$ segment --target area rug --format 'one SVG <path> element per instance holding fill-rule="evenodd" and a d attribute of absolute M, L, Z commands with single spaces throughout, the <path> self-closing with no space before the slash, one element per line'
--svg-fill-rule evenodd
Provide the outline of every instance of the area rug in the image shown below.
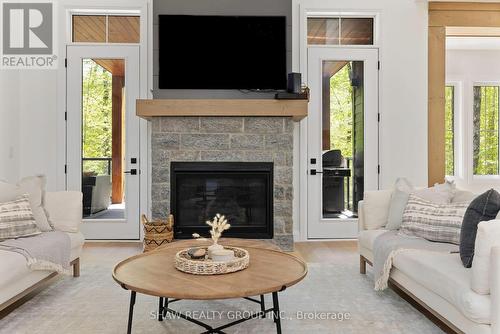
<path fill-rule="evenodd" d="M 283 333 L 378 333 L 382 334 L 395 333 L 442 333 L 442 331 L 391 290 L 376 293 L 373 289 L 373 274 L 360 275 L 354 261 L 340 264 L 310 264 L 308 275 L 305 280 L 280 294 L 280 306 L 285 315 L 282 321 Z M 125 333 L 127 324 L 129 293 L 114 282 L 111 276 L 111 269 L 103 266 L 82 266 L 81 278 L 63 277 L 5 317 L 0 322 L 0 333 L 4 334 L 66 333 Z M 201 333 L 202 328 L 180 319 L 169 318 L 162 322 L 156 320 L 158 299 L 138 294 L 134 314 L 133 333 Z M 181 301 L 171 304 L 172 308 L 188 312 L 211 324 L 223 324 L 248 310 L 258 310 L 258 305 L 242 299 L 205 302 L 191 301 Z M 272 319 L 255 319 L 225 330 L 228 333 L 275 333 L 275 327 Z M 271 297 L 266 297 L 267 307 L 271 307 Z"/>

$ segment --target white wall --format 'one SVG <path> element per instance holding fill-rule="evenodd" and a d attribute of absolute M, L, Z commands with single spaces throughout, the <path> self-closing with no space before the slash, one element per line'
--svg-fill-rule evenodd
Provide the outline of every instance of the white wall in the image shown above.
<path fill-rule="evenodd" d="M 19 141 L 20 137 L 19 128 L 19 100 L 20 87 L 19 72 L 14 70 L 0 70 L 0 180 L 4 180 L 10 182 L 16 182 L 19 177 Z"/>
<path fill-rule="evenodd" d="M 58 141 L 57 134 L 57 72 L 53 70 L 22 70 L 20 74 L 19 121 L 21 125 L 19 133 L 19 176 L 22 177 L 31 175 L 42 174 L 47 177 L 47 191 L 56 190 L 57 150 L 59 145 L 64 145 L 64 138 Z"/>
<path fill-rule="evenodd" d="M 427 56 L 427 44 L 428 18 L 427 3 L 410 0 L 293 0 L 294 23 L 293 52 L 294 69 L 299 70 L 301 60 L 298 56 L 303 45 L 296 28 L 300 24 L 298 15 L 301 9 L 326 9 L 337 12 L 362 12 L 379 13 L 379 41 L 381 68 L 379 82 L 381 123 L 379 139 L 381 172 L 380 179 L 380 188 L 391 187 L 397 177 L 404 176 L 410 179 L 416 185 L 427 185 Z"/>
<path fill-rule="evenodd" d="M 458 84 L 458 88 L 456 100 L 455 111 L 461 122 L 455 128 L 459 142 L 455 142 L 460 151 L 464 153 L 465 157 L 456 162 L 455 166 L 458 171 L 458 175 L 454 178 L 458 187 L 478 193 L 482 192 L 493 187 L 500 190 L 500 179 L 488 177 L 472 177 L 472 117 L 473 95 L 473 87 L 474 83 L 496 82 L 496 84 L 500 84 L 500 50 L 447 50 L 446 55 L 446 79 L 448 83 L 453 83 Z M 468 167 L 461 164 L 462 161 L 468 164 Z"/>

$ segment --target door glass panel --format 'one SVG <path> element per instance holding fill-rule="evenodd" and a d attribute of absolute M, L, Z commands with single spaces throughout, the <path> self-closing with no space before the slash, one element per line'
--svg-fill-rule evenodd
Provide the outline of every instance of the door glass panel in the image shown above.
<path fill-rule="evenodd" d="M 124 130 L 125 116 L 125 63 L 123 59 L 82 59 L 82 155 L 81 159 L 82 169 L 83 215 L 84 219 L 125 219 L 124 183 L 123 170 L 125 151 L 125 135 Z"/>
<path fill-rule="evenodd" d="M 364 184 L 364 106 L 363 83 L 363 61 L 331 61 L 323 61 L 322 74 L 322 137 L 323 167 L 322 182 L 323 218 L 357 218 L 357 202 L 363 198 Z"/>

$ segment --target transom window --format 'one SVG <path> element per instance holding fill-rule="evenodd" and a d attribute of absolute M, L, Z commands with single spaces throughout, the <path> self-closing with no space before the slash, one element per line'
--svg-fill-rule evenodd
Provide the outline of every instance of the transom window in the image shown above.
<path fill-rule="evenodd" d="M 313 45 L 374 45 L 374 18 L 332 17 L 311 17 L 307 19 L 307 34 L 308 44 Z"/>
<path fill-rule="evenodd" d="M 72 15 L 72 42 L 87 43 L 140 43 L 140 16 L 105 15 Z"/>

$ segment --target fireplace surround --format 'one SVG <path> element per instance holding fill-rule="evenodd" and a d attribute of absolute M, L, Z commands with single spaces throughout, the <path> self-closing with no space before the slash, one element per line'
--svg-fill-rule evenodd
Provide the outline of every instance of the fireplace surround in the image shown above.
<path fill-rule="evenodd" d="M 273 228 L 271 240 L 285 250 L 291 250 L 293 246 L 293 223 L 292 219 L 293 185 L 292 179 L 293 171 L 293 122 L 292 117 L 272 117 L 250 116 L 245 117 L 201 116 L 159 116 L 151 118 L 151 209 L 153 218 L 164 218 L 176 208 L 171 207 L 172 201 L 171 182 L 172 162 L 193 162 L 206 163 L 210 162 L 267 163 L 272 163 L 272 186 L 273 190 L 272 197 Z M 177 225 L 177 218 L 174 214 L 175 225 Z"/>
<path fill-rule="evenodd" d="M 224 233 L 224 237 L 234 237 L 272 239 L 273 235 L 273 163 L 265 162 L 171 162 L 171 176 L 170 189 L 171 213 L 175 216 L 174 235 L 177 239 L 190 238 L 194 232 L 209 237 L 209 228 L 205 222 L 212 219 L 217 213 L 224 214 L 231 225 L 231 229 Z"/>

